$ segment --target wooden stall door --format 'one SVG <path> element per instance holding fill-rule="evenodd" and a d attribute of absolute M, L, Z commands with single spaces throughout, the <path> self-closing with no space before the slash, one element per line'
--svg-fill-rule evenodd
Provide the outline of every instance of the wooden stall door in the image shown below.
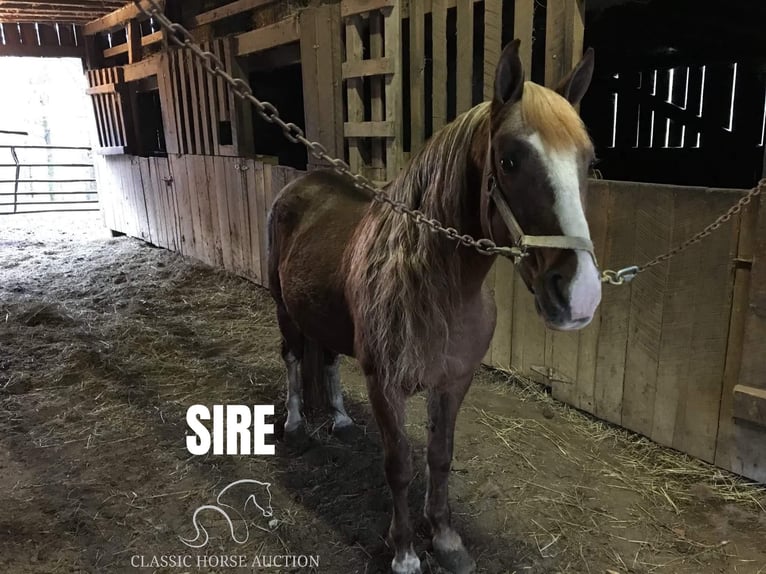
<path fill-rule="evenodd" d="M 739 241 L 740 247 L 736 272 L 734 304 L 730 333 L 729 352 L 721 406 L 716 464 L 766 484 L 766 202 L 761 200 L 759 209 L 756 201 L 744 215 Z"/>

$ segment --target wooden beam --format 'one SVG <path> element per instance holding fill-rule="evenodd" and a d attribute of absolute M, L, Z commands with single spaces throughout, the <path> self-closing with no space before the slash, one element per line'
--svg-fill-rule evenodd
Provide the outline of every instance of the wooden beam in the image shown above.
<path fill-rule="evenodd" d="M 548 4 L 546 16 L 545 85 L 553 88 L 581 59 L 583 51 L 584 25 L 584 0 L 563 0 Z"/>
<path fill-rule="evenodd" d="M 116 87 L 114 83 L 108 83 L 85 89 L 87 95 L 101 94 L 114 93 L 116 92 Z"/>
<path fill-rule="evenodd" d="M 197 27 L 215 22 L 253 9 L 259 7 L 274 3 L 277 0 L 238 0 L 219 7 L 196 15 L 189 19 L 189 27 Z"/>
<path fill-rule="evenodd" d="M 289 18 L 276 23 L 246 32 L 235 37 L 236 55 L 242 56 L 269 49 L 278 46 L 291 43 L 296 42 L 300 39 L 300 27 L 298 18 Z"/>
<path fill-rule="evenodd" d="M 14 45 L 0 45 L 0 57 L 5 56 L 32 57 L 47 57 L 58 58 L 69 57 L 82 58 L 84 54 L 83 46 L 41 46 L 33 45 L 31 46 L 18 44 Z"/>
<path fill-rule="evenodd" d="M 341 4 L 341 17 L 343 18 L 370 11 L 394 6 L 396 4 L 396 0 L 344 0 Z"/>
<path fill-rule="evenodd" d="M 363 122 L 344 122 L 344 133 L 345 137 L 393 137 L 394 133 L 394 127 L 392 122 L 388 121 L 373 121 Z"/>
<path fill-rule="evenodd" d="M 114 46 L 103 51 L 104 58 L 109 58 L 126 53 L 130 54 L 130 48 L 128 42 Z M 159 31 L 154 33 L 141 37 L 141 46 L 148 46 L 152 44 L 158 43 L 163 40 L 163 31 Z M 133 64 L 137 62 L 129 62 Z"/>
<path fill-rule="evenodd" d="M 142 15 L 144 13 L 132 2 L 96 20 L 89 21 L 83 28 L 83 32 L 86 36 L 91 35 L 125 26 L 129 21 Z M 165 0 L 154 0 L 160 9 L 164 10 Z M 148 9 L 150 6 L 149 0 L 141 0 L 141 7 Z"/>
<path fill-rule="evenodd" d="M 358 77 L 364 77 L 389 74 L 393 73 L 394 69 L 393 63 L 387 58 L 372 59 L 357 61 L 350 61 L 342 63 L 342 73 L 343 79 Z"/>
<path fill-rule="evenodd" d="M 458 115 L 470 109 L 473 105 L 472 93 L 473 89 L 473 47 L 474 41 L 473 14 L 473 0 L 457 0 L 457 43 L 458 47 L 456 69 L 457 81 L 456 110 Z"/>
<path fill-rule="evenodd" d="M 155 54 L 134 64 L 130 64 L 123 67 L 125 82 L 130 82 L 142 79 L 158 74 L 161 68 L 161 61 L 160 54 Z"/>
<path fill-rule="evenodd" d="M 127 46 L 128 50 L 128 64 L 134 64 L 142 59 L 142 49 L 143 39 L 141 35 L 140 23 L 136 20 L 131 20 L 126 27 Z M 162 31 L 158 32 L 162 38 Z"/>
<path fill-rule="evenodd" d="M 761 389 L 737 384 L 734 388 L 733 416 L 738 419 L 745 420 L 760 426 L 766 427 L 766 389 Z"/>

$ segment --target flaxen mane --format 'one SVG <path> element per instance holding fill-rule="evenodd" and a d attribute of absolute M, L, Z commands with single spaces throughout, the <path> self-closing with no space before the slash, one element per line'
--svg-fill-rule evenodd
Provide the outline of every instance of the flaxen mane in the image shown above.
<path fill-rule="evenodd" d="M 591 145 L 587 131 L 578 113 L 566 99 L 552 90 L 531 82 L 525 82 L 521 104 L 521 118 L 526 130 L 537 133 L 545 144 L 553 149 L 564 149 L 571 146 L 582 149 Z"/>
<path fill-rule="evenodd" d="M 356 312 L 363 314 L 355 324 L 363 331 L 365 348 L 357 351 L 371 359 L 379 378 L 389 392 L 411 392 L 424 383 L 426 366 L 433 359 L 432 354 L 442 352 L 448 337 L 448 320 L 459 301 L 459 258 L 455 256 L 456 243 L 430 231 L 387 207 L 373 206 L 365 217 L 347 253 L 349 269 L 348 296 Z M 413 158 L 408 169 L 390 184 L 387 191 L 392 197 L 448 226 L 458 227 L 465 199 L 461 193 L 466 189 L 472 140 L 477 129 L 489 119 L 489 103 L 483 103 L 467 111 L 434 135 Z"/>

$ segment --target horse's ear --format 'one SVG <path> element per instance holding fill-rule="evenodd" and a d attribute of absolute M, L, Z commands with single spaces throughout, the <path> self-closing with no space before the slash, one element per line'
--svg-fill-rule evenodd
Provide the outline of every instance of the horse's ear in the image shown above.
<path fill-rule="evenodd" d="M 514 103 L 520 100 L 522 95 L 524 80 L 524 73 L 519 54 L 520 39 L 515 39 L 506 46 L 501 55 L 496 70 L 493 106 L 500 106 L 510 103 Z"/>
<path fill-rule="evenodd" d="M 559 84 L 556 91 L 570 102 L 574 106 L 579 104 L 587 91 L 592 79 L 594 67 L 594 52 L 593 48 L 588 48 L 580 62 L 575 67 Z"/>

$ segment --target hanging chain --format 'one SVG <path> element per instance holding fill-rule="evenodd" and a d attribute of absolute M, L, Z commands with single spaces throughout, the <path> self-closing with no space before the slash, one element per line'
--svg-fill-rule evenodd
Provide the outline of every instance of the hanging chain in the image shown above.
<path fill-rule="evenodd" d="M 709 236 L 736 215 L 756 197 L 766 190 L 766 178 L 760 180 L 757 186 L 751 189 L 724 213 L 702 230 L 672 249 L 640 265 L 636 265 L 617 270 L 603 270 L 602 275 L 602 281 L 615 285 L 621 285 L 631 281 L 636 275 L 670 259 L 676 255 Z"/>
<path fill-rule="evenodd" d="M 353 172 L 346 161 L 332 157 L 321 143 L 309 140 L 302 129 L 295 123 L 283 121 L 275 105 L 256 99 L 247 81 L 240 78 L 235 78 L 226 72 L 223 64 L 216 54 L 204 50 L 195 42 L 193 36 L 183 25 L 169 21 L 154 0 L 146 0 L 150 7 L 146 8 L 141 0 L 133 0 L 140 11 L 150 17 L 169 33 L 167 37 L 177 46 L 189 49 L 204 65 L 207 72 L 224 80 L 236 96 L 251 103 L 259 115 L 266 121 L 279 126 L 289 141 L 304 145 L 312 156 L 329 164 L 335 172 L 349 177 L 356 188 L 371 195 L 374 201 L 387 205 L 396 212 L 409 217 L 412 221 L 463 245 L 474 249 L 484 255 L 501 255 L 517 263 L 528 254 L 525 249 L 515 246 L 499 246 L 487 238 L 477 239 L 467 234 L 461 234 L 456 228 L 443 226 L 438 220 L 429 217 L 423 212 L 392 198 L 360 174 Z M 675 248 L 641 265 L 630 266 L 619 270 L 603 270 L 600 281 L 614 285 L 621 285 L 630 281 L 639 273 L 667 260 L 713 233 L 735 215 L 766 187 L 766 179 L 763 179 L 725 213 L 701 231 Z"/>

